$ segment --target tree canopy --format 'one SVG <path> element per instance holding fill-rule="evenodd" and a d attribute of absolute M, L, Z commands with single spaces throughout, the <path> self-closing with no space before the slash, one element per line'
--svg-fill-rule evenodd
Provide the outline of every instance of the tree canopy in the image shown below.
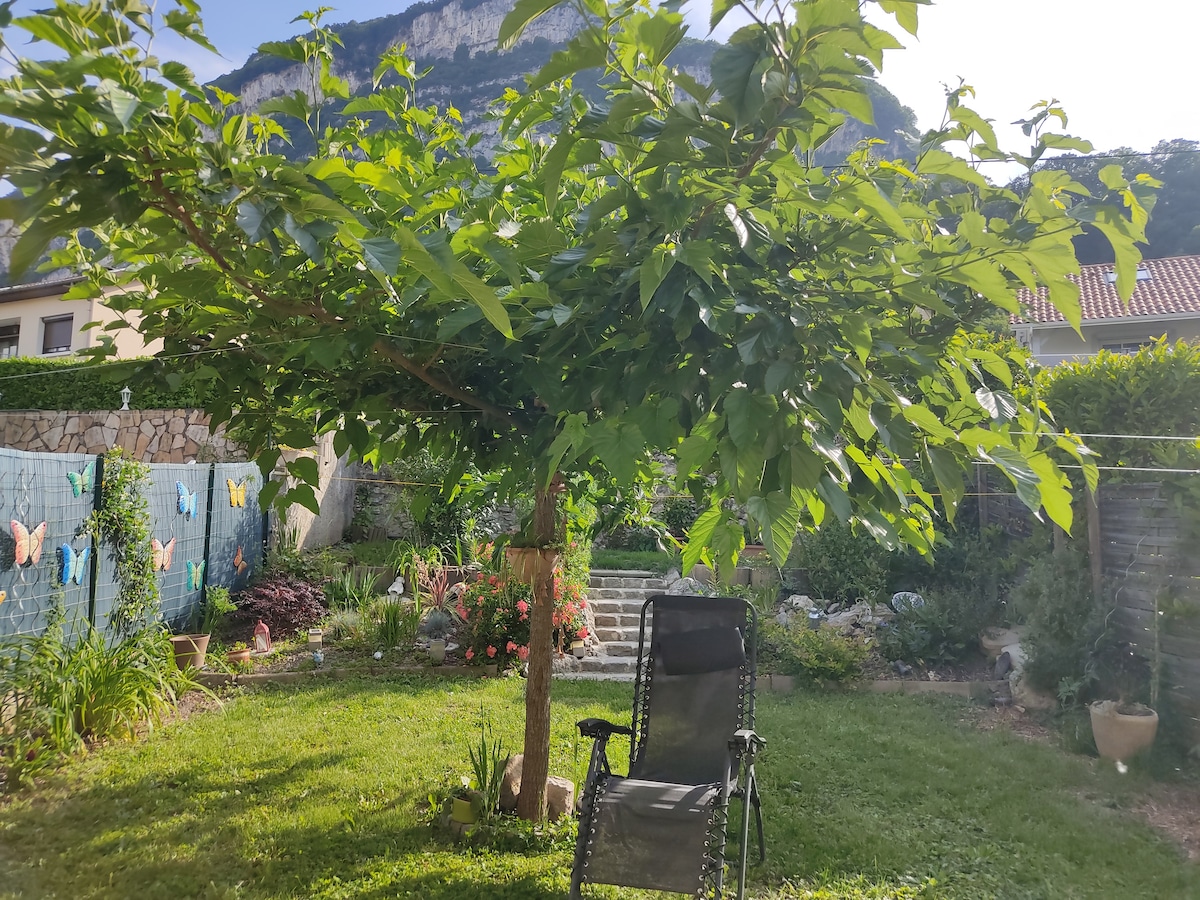
<path fill-rule="evenodd" d="M 141 312 L 139 331 L 161 340 L 180 378 L 203 383 L 215 421 L 228 420 L 270 470 L 281 451 L 333 430 L 337 449 L 374 463 L 423 447 L 455 462 L 448 483 L 469 463 L 504 469 L 540 493 L 544 542 L 546 501 L 576 473 L 603 472 L 626 484 L 648 474 L 653 450 L 675 457 L 681 482 L 704 501 L 685 554 L 685 566 L 707 549 L 724 566 L 742 550 L 745 524 L 781 563 L 799 526 L 852 520 L 888 546 L 932 547 L 936 504 L 952 516 L 972 459 L 996 464 L 1030 507 L 1071 528 L 1070 484 L 1051 457 L 1056 447 L 1088 462 L 1078 441 L 1043 434 L 1042 417 L 987 381 L 1012 382 L 1007 361 L 961 336 L 995 308 L 1017 311 L 1016 289 L 1047 286 L 1051 301 L 1077 326 L 1080 317 L 1072 240 L 1088 222 L 1110 239 L 1118 262 L 1118 290 L 1129 295 L 1155 183 L 1106 166 L 1093 192 L 1062 172 L 1034 170 L 1023 193 L 992 185 L 958 154 L 1036 164 L 1049 148 L 1091 149 L 1085 142 L 1050 130 L 1067 118 L 1053 103 L 1035 106 L 1026 125 L 1032 149 L 1002 150 L 989 123 L 965 105 L 969 87 L 950 92 L 944 126 L 923 135 L 911 164 L 877 157 L 866 143 L 836 166 L 815 165 L 816 155 L 849 118 L 872 120 L 867 77 L 900 42 L 864 19 L 858 0 L 805 0 L 766 7 L 712 56 L 712 85 L 699 84 L 669 62 L 686 29 L 675 4 L 579 0 L 590 23 L 519 92 L 510 90 L 494 106 L 505 138 L 488 167 L 479 167 L 455 112 L 415 105 L 416 70 L 399 48 L 387 51 L 370 96 L 354 98 L 330 67 L 332 35 L 311 14 L 312 33 L 265 49 L 309 66 L 311 87 L 248 112 L 231 112 L 235 97 L 196 85 L 187 67 L 147 53 L 155 27 L 205 43 L 195 0 L 156 15 L 140 0 L 57 1 L 52 9 L 11 23 L 66 58 L 14 59 L 15 73 L 0 83 L 0 173 L 23 191 L 0 211 L 26 225 L 12 265 L 34 261 L 52 237 L 91 227 L 100 247 L 73 241 L 56 258 L 87 273 L 81 292 L 121 286 L 111 305 Z M 504 48 L 557 0 L 519 0 L 498 38 Z M 904 30 L 915 34 L 920 0 L 877 0 Z M 293 460 L 291 498 L 311 504 L 315 464 Z M 296 162 L 277 151 L 290 132 L 311 135 L 317 153 Z M 588 100 L 570 80 L 584 70 L 601 70 L 605 97 Z M 530 669 L 530 697 L 548 687 L 549 643 Z M 712 22 L 718 24 L 735 4 L 716 0 Z"/>

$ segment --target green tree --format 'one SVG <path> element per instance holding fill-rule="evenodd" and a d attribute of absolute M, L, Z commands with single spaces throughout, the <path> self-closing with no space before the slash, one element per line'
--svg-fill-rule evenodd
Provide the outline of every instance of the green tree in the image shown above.
<path fill-rule="evenodd" d="M 745 544 L 737 506 L 779 564 L 801 522 L 852 521 L 884 544 L 932 548 L 935 484 L 951 517 L 964 491 L 963 468 L 977 457 L 999 466 L 1027 504 L 1071 528 L 1070 483 L 1049 456 L 1056 446 L 1086 460 L 1072 441 L 1042 435 L 1038 415 L 1013 401 L 1007 363 L 959 335 L 996 307 L 1016 312 L 1016 288 L 1043 286 L 1071 322 L 1080 321 L 1072 240 L 1086 220 L 1100 227 L 1117 248 L 1119 290 L 1129 296 L 1152 192 L 1149 179 L 1127 181 L 1116 166 L 1104 171 L 1105 193 L 1090 197 L 1065 174 L 1035 171 L 1024 194 L 994 186 L 949 148 L 1032 164 L 1050 147 L 1088 147 L 1046 128 L 1064 114 L 1043 104 L 1027 123 L 1034 150 L 1016 155 L 998 148 L 991 126 L 961 102 L 970 89 L 951 92 L 945 126 L 924 136 L 912 164 L 876 159 L 865 145 L 832 170 L 811 163 L 849 118 L 872 119 L 866 78 L 896 39 L 863 19 L 858 0 L 799 0 L 742 28 L 712 56 L 712 86 L 699 85 L 669 63 L 686 30 L 679 12 L 647 4 L 585 0 L 591 22 L 520 92 L 508 90 L 497 107 L 505 138 L 488 171 L 480 171 L 454 113 L 414 105 L 415 67 L 396 49 L 383 57 L 372 94 L 354 99 L 330 70 L 332 35 L 323 29 L 263 49 L 308 65 L 312 89 L 238 113 L 229 94 L 201 91 L 186 68 L 143 51 L 157 26 L 204 43 L 194 0 L 157 17 L 141 0 L 56 1 L 54 8 L 11 24 L 62 51 L 63 59 L 14 59 L 15 74 L 0 83 L 0 172 L 23 192 L 0 210 L 26 225 L 13 267 L 35 260 L 51 237 L 90 226 L 101 249 L 73 242 L 57 257 L 86 271 L 85 291 L 121 286 L 112 305 L 141 312 L 140 332 L 161 339 L 181 378 L 202 384 L 215 421 L 228 421 L 271 471 L 283 445 L 301 446 L 332 430 L 339 450 L 376 464 L 423 447 L 451 461 L 448 484 L 470 463 L 507 472 L 507 486 L 536 490 L 530 534 L 543 547 L 555 541 L 556 497 L 592 472 L 628 485 L 652 472 L 652 450 L 675 456 L 681 481 L 706 475 L 705 507 L 692 528 L 684 565 L 706 553 L 728 566 Z M 541 816 L 548 754 L 551 584 L 547 571 L 536 582 L 526 711 L 524 816 Z M 314 157 L 293 162 L 271 150 L 284 121 L 316 144 Z M 499 38 L 505 47 L 555 0 L 519 0 Z M 298 481 L 286 497 L 312 506 L 316 467 L 304 459 L 287 464 Z M 571 85 L 577 71 L 601 70 L 605 97 L 590 101 Z M 921 0 L 878 0 L 914 34 Z M 989 218 L 981 211 L 1000 202 L 1010 214 Z M 715 24 L 733 5 L 717 0 Z"/>
<path fill-rule="evenodd" d="M 1094 156 L 1068 156 L 1058 157 L 1042 165 L 1065 171 L 1091 191 L 1105 191 L 1098 174 L 1115 159 L 1121 162 L 1123 170 L 1130 176 L 1146 174 L 1161 182 L 1162 186 L 1154 208 L 1154 215 L 1147 225 L 1145 258 L 1159 258 L 1200 253 L 1200 141 L 1175 139 L 1161 141 L 1147 153 L 1140 153 L 1128 147 L 1122 147 Z M 1113 252 L 1103 233 L 1088 227 L 1075 241 L 1077 257 L 1082 264 L 1113 262 Z M 1015 186 L 1019 191 L 1024 185 L 1019 183 Z"/>

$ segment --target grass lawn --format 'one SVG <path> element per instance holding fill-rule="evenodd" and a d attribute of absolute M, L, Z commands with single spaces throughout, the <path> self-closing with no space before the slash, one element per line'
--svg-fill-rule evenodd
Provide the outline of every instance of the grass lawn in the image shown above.
<path fill-rule="evenodd" d="M 165 726 L 140 743 L 110 746 L 71 766 L 39 788 L 0 801 L 0 898 L 429 898 L 565 898 L 569 881 L 570 849 L 529 852 L 465 851 L 434 839 L 422 808 L 429 792 L 468 772 L 467 745 L 476 737 L 481 701 L 510 749 L 520 744 L 523 698 L 521 680 L 325 680 L 238 695 L 216 710 Z M 769 861 L 751 872 L 755 898 L 946 898 L 1200 898 L 1200 872 L 1154 832 L 1121 812 L 1145 783 L 1135 774 L 1120 777 L 1109 767 L 1001 732 L 982 733 L 962 721 L 973 712 L 950 699 L 856 694 L 763 695 L 758 727 L 770 743 L 760 763 Z M 577 770 L 573 721 L 596 714 L 628 722 L 629 685 L 556 682 L 551 771 L 569 776 Z M 646 897 L 645 893 L 599 888 L 591 896 Z M 578 772 L 584 767 L 588 748 L 578 745 Z"/>

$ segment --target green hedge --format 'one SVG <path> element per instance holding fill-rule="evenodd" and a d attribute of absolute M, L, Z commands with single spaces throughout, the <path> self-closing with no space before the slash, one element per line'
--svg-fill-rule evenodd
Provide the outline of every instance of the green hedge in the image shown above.
<path fill-rule="evenodd" d="M 120 391 L 127 384 L 132 390 L 131 409 L 199 408 L 203 406 L 203 392 L 194 386 L 172 390 L 169 385 L 171 379 L 162 364 L 149 359 L 119 360 L 97 363 L 89 360 L 15 358 L 0 360 L 0 410 L 108 410 L 121 408 Z"/>
<path fill-rule="evenodd" d="M 1160 339 L 1129 356 L 1103 351 L 1088 360 L 1063 364 L 1042 370 L 1037 377 L 1038 394 L 1054 416 L 1057 425 L 1077 433 L 1155 435 L 1189 437 L 1200 434 L 1200 346 L 1181 341 L 1173 344 Z M 1191 442 L 1087 438 L 1087 442 L 1099 455 L 1100 465 L 1160 468 L 1192 468 L 1200 463 L 1200 450 Z M 1112 481 L 1117 473 L 1106 472 L 1103 480 Z M 1150 480 L 1145 476 L 1133 480 Z"/>

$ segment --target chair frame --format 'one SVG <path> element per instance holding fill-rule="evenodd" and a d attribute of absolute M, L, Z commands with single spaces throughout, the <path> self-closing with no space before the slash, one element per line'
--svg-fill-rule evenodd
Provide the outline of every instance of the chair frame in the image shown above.
<path fill-rule="evenodd" d="M 730 736 L 723 780 L 709 817 L 707 849 L 700 883 L 693 896 L 717 898 L 723 897 L 730 799 L 741 799 L 742 806 L 736 898 L 744 899 L 749 847 L 750 807 L 755 811 L 760 862 L 765 861 L 765 845 L 760 802 L 754 766 L 756 756 L 766 743 L 754 730 L 755 714 L 757 612 L 751 604 L 739 598 L 719 598 L 732 602 L 741 602 L 745 608 L 746 661 L 742 668 L 739 691 L 740 727 Z M 622 726 L 595 717 L 577 722 L 581 736 L 593 739 L 587 778 L 581 794 L 579 808 L 580 825 L 573 865 L 570 898 L 580 900 L 591 836 L 590 825 L 597 798 L 602 795 L 604 780 L 613 775 L 607 752 L 607 741 L 615 734 L 630 736 L 629 772 L 633 770 L 646 745 L 654 663 L 653 647 L 647 648 L 646 633 L 647 616 L 656 601 L 679 598 L 660 593 L 647 599 L 641 608 L 638 657 L 633 700 L 632 727 Z"/>

